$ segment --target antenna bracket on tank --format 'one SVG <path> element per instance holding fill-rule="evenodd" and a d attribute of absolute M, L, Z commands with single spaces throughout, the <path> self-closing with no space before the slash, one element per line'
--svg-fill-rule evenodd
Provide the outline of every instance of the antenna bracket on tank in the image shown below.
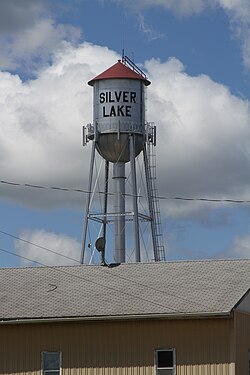
<path fill-rule="evenodd" d="M 145 127 L 145 132 L 146 142 L 148 143 L 152 143 L 153 146 L 156 146 L 156 127 L 155 123 L 151 122 L 146 122 Z"/>
<path fill-rule="evenodd" d="M 83 126 L 83 146 L 86 146 L 89 141 L 94 140 L 95 136 L 95 132 L 94 125 L 90 123 L 85 126 Z"/>

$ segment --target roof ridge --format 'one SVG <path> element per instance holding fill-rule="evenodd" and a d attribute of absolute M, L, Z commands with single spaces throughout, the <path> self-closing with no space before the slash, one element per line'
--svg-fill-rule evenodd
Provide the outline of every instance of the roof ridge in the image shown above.
<path fill-rule="evenodd" d="M 230 258 L 226 259 L 221 258 L 217 259 L 198 259 L 176 260 L 171 260 L 160 262 L 150 261 L 152 262 L 134 262 L 117 264 L 117 267 L 126 267 L 133 266 L 131 267 L 146 265 L 156 265 L 180 263 L 204 263 L 233 262 L 250 262 L 250 258 Z M 10 267 L 0 267 L 0 273 L 2 269 L 3 270 L 16 270 L 37 269 L 58 268 L 67 268 L 96 267 L 109 268 L 108 266 L 106 267 L 100 264 L 77 264 L 75 265 L 54 265 L 32 266 Z"/>

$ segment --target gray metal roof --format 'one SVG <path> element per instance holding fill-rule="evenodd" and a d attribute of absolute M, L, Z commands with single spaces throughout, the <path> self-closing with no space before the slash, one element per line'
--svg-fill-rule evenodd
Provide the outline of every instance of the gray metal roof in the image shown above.
<path fill-rule="evenodd" d="M 0 321 L 40 319 L 89 318 L 107 317 L 150 316 L 160 315 L 165 316 L 205 315 L 229 313 L 250 288 L 250 260 L 211 260 L 207 261 L 190 261 L 124 264 L 111 268 L 101 266 L 85 265 L 69 267 L 65 267 L 0 268 Z"/>

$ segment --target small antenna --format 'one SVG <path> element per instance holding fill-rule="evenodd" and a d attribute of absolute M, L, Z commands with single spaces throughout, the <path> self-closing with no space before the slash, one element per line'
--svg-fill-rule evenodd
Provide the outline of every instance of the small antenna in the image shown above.
<path fill-rule="evenodd" d="M 133 50 L 131 53 L 131 59 L 133 63 L 135 63 L 134 52 Z"/>
<path fill-rule="evenodd" d="M 124 8 L 122 8 L 122 23 L 121 21 L 122 27 L 121 34 L 122 34 L 121 38 L 122 50 L 122 62 L 124 62 L 125 52 L 125 21 Z"/>

